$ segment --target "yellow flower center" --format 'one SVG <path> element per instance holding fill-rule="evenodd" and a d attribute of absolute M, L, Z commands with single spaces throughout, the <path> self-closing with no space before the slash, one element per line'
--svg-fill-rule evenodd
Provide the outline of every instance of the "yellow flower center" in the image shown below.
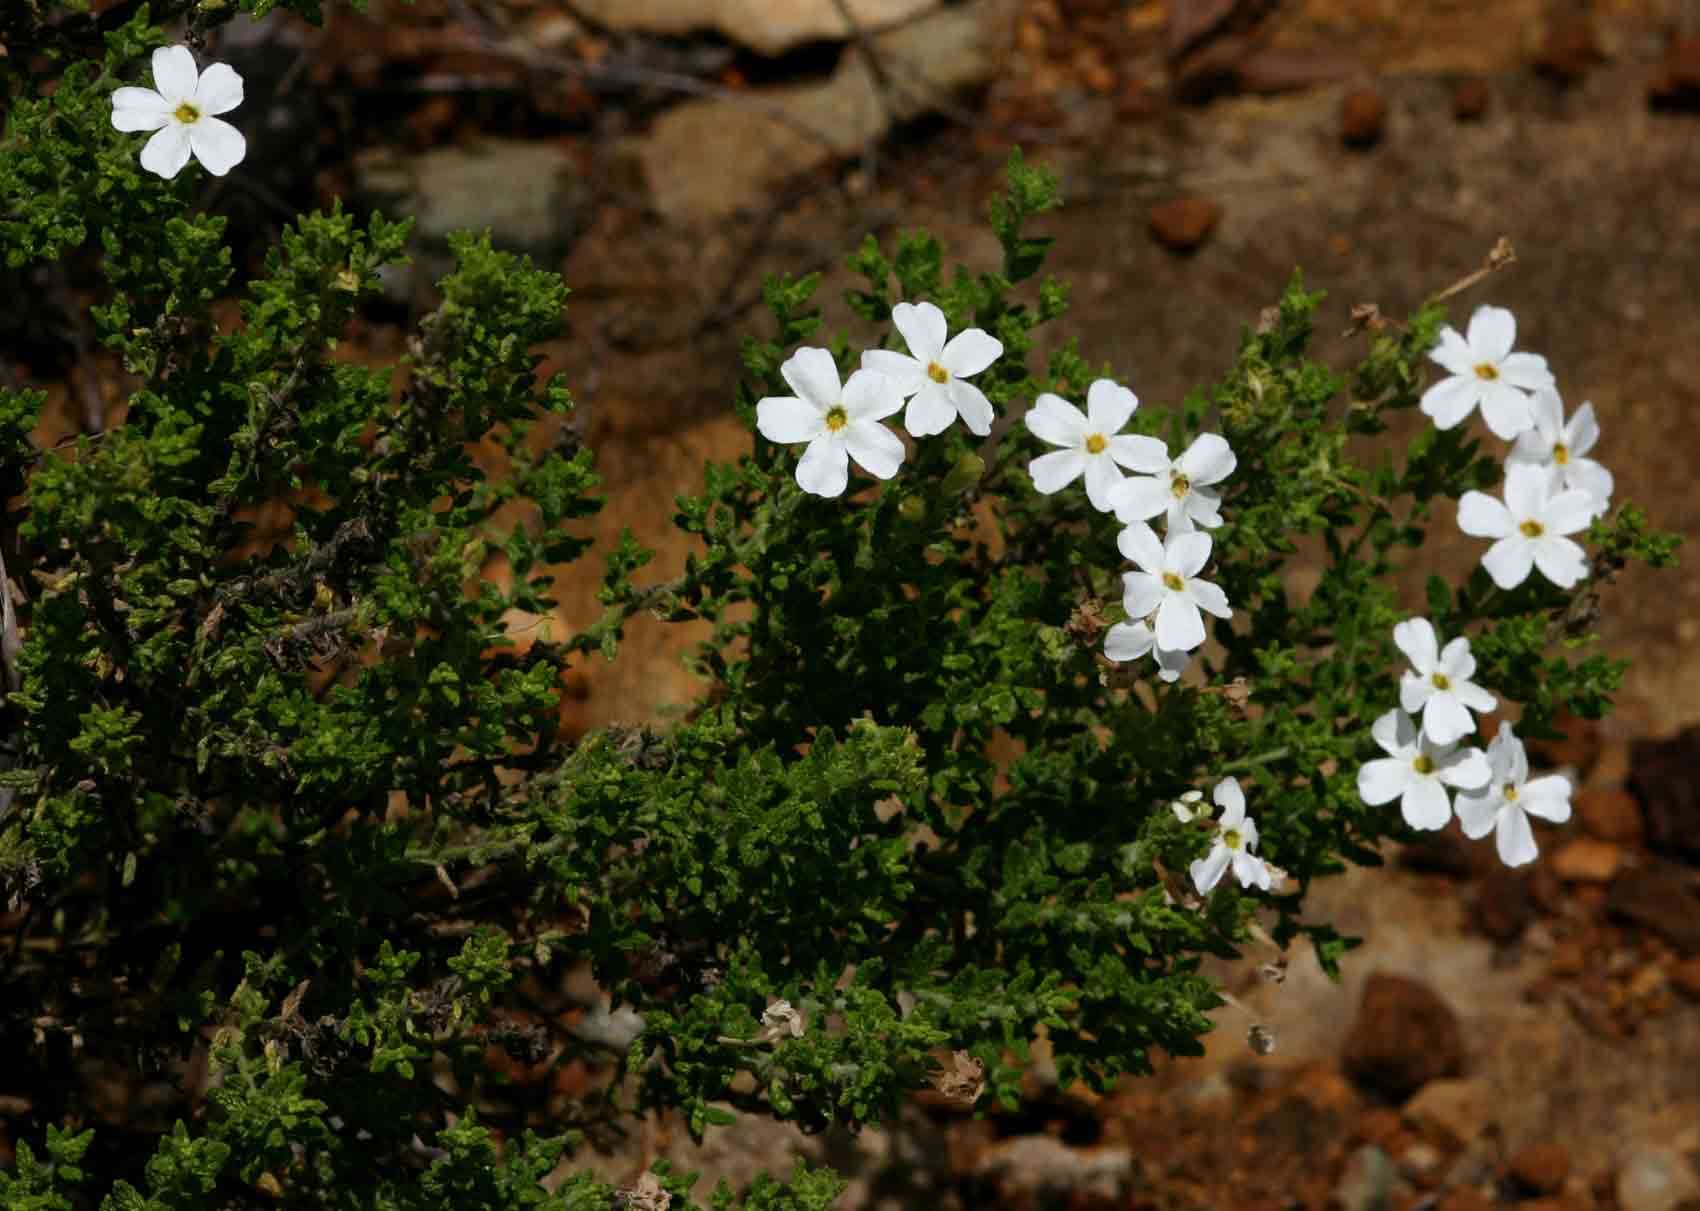
<path fill-rule="evenodd" d="M 843 405 L 837 405 L 828 410 L 824 421 L 829 431 L 837 432 L 846 426 L 848 422 L 848 415 Z"/>
<path fill-rule="evenodd" d="M 1515 785 L 1507 784 L 1502 787 L 1502 797 L 1508 802 L 1515 802 L 1518 798 L 1518 789 Z"/>
<path fill-rule="evenodd" d="M 1171 493 L 1177 499 L 1184 499 L 1190 491 L 1190 480 L 1185 476 L 1177 473 L 1172 476 L 1171 483 Z"/>
<path fill-rule="evenodd" d="M 1522 534 L 1531 539 L 1540 537 L 1544 532 L 1544 528 L 1540 522 L 1530 519 L 1520 524 L 1519 529 Z"/>
<path fill-rule="evenodd" d="M 1475 366 L 1474 371 L 1477 377 L 1485 381 L 1493 381 L 1499 379 L 1499 372 L 1496 366 L 1490 363 L 1484 362 Z"/>
<path fill-rule="evenodd" d="M 1107 440 L 1102 434 L 1094 433 L 1086 438 L 1085 447 L 1089 454 L 1097 455 L 1103 453 L 1107 446 Z"/>
<path fill-rule="evenodd" d="M 202 115 L 196 106 L 185 100 L 176 109 L 173 116 L 179 122 L 187 125 L 197 122 Z"/>
<path fill-rule="evenodd" d="M 1229 829 L 1223 831 L 1222 838 L 1223 842 L 1230 850 L 1237 850 L 1241 847 L 1242 841 L 1242 834 L 1237 830 Z"/>
<path fill-rule="evenodd" d="M 1179 592 L 1184 589 L 1184 581 L 1178 574 L 1171 572 L 1166 572 L 1162 574 L 1162 582 L 1170 591 Z"/>
<path fill-rule="evenodd" d="M 927 366 L 927 374 L 934 382 L 942 385 L 948 382 L 950 378 L 948 370 L 935 361 Z"/>
<path fill-rule="evenodd" d="M 1433 758 L 1426 754 L 1419 754 L 1412 763 L 1412 768 L 1420 775 L 1427 776 L 1433 774 L 1436 768 Z"/>
<path fill-rule="evenodd" d="M 1564 465 L 1568 463 L 1570 459 L 1570 453 L 1567 446 L 1563 443 L 1557 443 L 1553 449 L 1553 458 L 1555 463 L 1559 465 Z"/>
<path fill-rule="evenodd" d="M 1436 689 L 1443 691 L 1448 690 L 1450 686 L 1449 678 L 1443 673 L 1439 672 L 1435 672 L 1431 678 L 1432 683 Z"/>

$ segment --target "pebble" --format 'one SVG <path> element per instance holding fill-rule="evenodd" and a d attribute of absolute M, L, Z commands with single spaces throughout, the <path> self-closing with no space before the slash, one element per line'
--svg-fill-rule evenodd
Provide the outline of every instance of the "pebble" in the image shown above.
<path fill-rule="evenodd" d="M 1612 842 L 1586 838 L 1577 838 L 1566 843 L 1551 855 L 1550 864 L 1553 872 L 1565 882 L 1601 884 L 1610 882 L 1623 866 L 1623 855 L 1621 847 Z"/>
<path fill-rule="evenodd" d="M 1607 907 L 1613 915 L 1649 928 L 1661 935 L 1685 956 L 1700 955 L 1700 901 L 1692 892 L 1693 877 L 1687 869 L 1673 863 L 1650 862 L 1624 871 L 1611 886 Z"/>
<path fill-rule="evenodd" d="M 1481 1137 L 1493 1119 L 1492 1094 L 1485 1082 L 1474 1079 L 1442 1079 L 1428 1082 L 1402 1108 L 1403 1117 L 1426 1133 L 1467 1145 Z"/>
<path fill-rule="evenodd" d="M 1510 943 L 1521 937 L 1534 916 L 1535 907 L 1530 895 L 1526 875 L 1521 871 L 1497 866 L 1481 877 L 1473 907 L 1474 922 L 1483 935 L 1497 942 Z"/>
<path fill-rule="evenodd" d="M 1560 1191 L 1569 1175 L 1571 1166 L 1568 1150 L 1561 1144 L 1548 1142 L 1528 1145 L 1518 1150 L 1510 1161 L 1510 1173 L 1520 1184 L 1538 1194 L 1551 1194 Z"/>
<path fill-rule="evenodd" d="M 1347 146 L 1363 148 L 1376 144 L 1383 134 L 1387 109 L 1386 102 L 1379 92 L 1371 88 L 1360 88 L 1348 94 L 1342 103 L 1341 116 L 1341 135 Z"/>
<path fill-rule="evenodd" d="M 1436 1211 L 1489 1211 L 1498 1205 L 1495 1201 L 1474 1187 L 1460 1187 L 1447 1193 L 1436 1206 Z"/>
<path fill-rule="evenodd" d="M 1219 223 L 1223 213 L 1221 205 L 1211 199 L 1193 196 L 1180 198 L 1154 206 L 1149 213 L 1150 229 L 1157 240 L 1173 252 L 1193 252 L 1206 241 Z"/>
<path fill-rule="evenodd" d="M 1344 1043 L 1342 1061 L 1346 1073 L 1360 1084 L 1391 1098 L 1404 1099 L 1433 1080 L 1462 1075 L 1464 1064 L 1462 1032 L 1455 1011 L 1426 984 L 1398 975 L 1375 973 L 1367 980 L 1358 1013 Z"/>
<path fill-rule="evenodd" d="M 1670 983 L 1680 992 L 1692 998 L 1700 999 L 1700 955 L 1679 962 L 1673 966 L 1669 973 Z"/>
<path fill-rule="evenodd" d="M 1393 1162 L 1386 1152 L 1374 1145 L 1365 1145 L 1353 1153 L 1335 1189 L 1331 1203 L 1344 1211 L 1379 1211 L 1390 1206 L 1397 1174 Z"/>
<path fill-rule="evenodd" d="M 1640 801 L 1623 786 L 1597 786 L 1583 789 L 1574 797 L 1573 805 L 1584 830 L 1591 836 L 1600 840 L 1632 845 L 1641 843 L 1645 831 Z"/>
<path fill-rule="evenodd" d="M 1643 804 L 1648 848 L 1693 862 L 1700 862 L 1700 781 L 1693 773 L 1700 765 L 1700 726 L 1694 726 L 1664 740 L 1638 742 L 1632 749 L 1631 789 L 1638 793 Z"/>
<path fill-rule="evenodd" d="M 1672 1211 L 1686 1201 L 1700 1197 L 1700 1178 L 1682 1154 L 1671 1149 L 1651 1147 L 1639 1149 L 1629 1155 L 1619 1168 L 1615 1184 L 1615 1191 L 1620 1211 Z"/>

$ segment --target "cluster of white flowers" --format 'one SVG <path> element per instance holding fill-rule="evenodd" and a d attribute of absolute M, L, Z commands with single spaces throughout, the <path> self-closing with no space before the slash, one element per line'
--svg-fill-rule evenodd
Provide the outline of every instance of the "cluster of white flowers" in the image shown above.
<path fill-rule="evenodd" d="M 239 74 L 226 64 L 216 63 L 199 73 L 189 48 L 180 45 L 155 50 L 152 57 L 154 88 L 120 87 L 113 93 L 112 127 L 123 132 L 155 131 L 139 156 L 142 167 L 166 179 L 175 178 L 193 155 L 213 176 L 224 176 L 245 157 L 246 139 L 235 127 L 215 116 L 235 109 L 243 100 L 243 82 Z"/>
<path fill-rule="evenodd" d="M 1609 508 L 1614 485 L 1610 471 L 1587 456 L 1600 437 L 1592 403 L 1584 403 L 1569 420 L 1544 356 L 1514 351 L 1517 324 L 1509 310 L 1483 305 L 1473 314 L 1465 336 L 1446 326 L 1430 356 L 1449 373 L 1426 390 L 1419 405 L 1441 430 L 1458 426 L 1479 406 L 1484 422 L 1497 437 L 1515 443 L 1508 455 L 1502 501 L 1475 490 L 1464 494 L 1458 509 L 1459 528 L 1471 536 L 1495 539 L 1481 561 L 1495 583 L 1504 590 L 1520 585 L 1534 568 L 1559 587 L 1571 588 L 1588 573 L 1583 548 L 1568 536 L 1581 531 Z"/>
<path fill-rule="evenodd" d="M 1514 589 L 1535 569 L 1559 587 L 1571 588 L 1588 574 L 1585 552 L 1572 536 L 1610 508 L 1612 473 L 1588 456 L 1600 434 L 1591 403 L 1585 403 L 1567 422 L 1552 372 L 1540 355 L 1513 351 L 1517 327 L 1510 311 L 1485 305 L 1474 312 L 1466 335 L 1445 327 L 1430 357 L 1449 373 L 1423 393 L 1420 408 L 1442 429 L 1454 428 L 1479 407 L 1490 431 L 1513 444 L 1506 461 L 1503 501 L 1473 490 L 1460 499 L 1459 524 L 1464 533 L 1496 540 L 1481 560 L 1496 586 Z M 1358 771 L 1359 794 L 1371 806 L 1398 800 L 1404 820 L 1414 829 L 1442 829 L 1456 813 L 1467 836 L 1479 839 L 1494 831 L 1499 855 L 1508 866 L 1524 865 L 1538 855 L 1529 816 L 1560 824 L 1570 818 L 1570 781 L 1556 774 L 1530 780 L 1527 753 L 1509 723 L 1503 721 L 1486 751 L 1461 743 L 1478 729 L 1474 713 L 1495 710 L 1495 696 L 1472 680 L 1477 667 L 1467 639 L 1457 636 L 1443 646 L 1428 619 L 1402 621 L 1394 629 L 1395 643 L 1411 662 L 1400 683 L 1400 706 L 1377 719 L 1371 733 L 1386 756 L 1366 763 Z"/>
<path fill-rule="evenodd" d="M 1212 792 L 1212 801 L 1223 810 L 1222 815 L 1212 822 L 1213 844 L 1207 856 L 1190 864 L 1190 875 L 1200 894 L 1208 895 L 1230 868 L 1242 887 L 1271 890 L 1286 874 L 1254 853 L 1259 841 L 1257 825 L 1247 814 L 1244 793 L 1236 778 L 1228 777 L 1218 782 Z M 1203 804 L 1201 791 L 1188 791 L 1170 807 L 1182 824 L 1210 820 L 1211 809 Z"/>

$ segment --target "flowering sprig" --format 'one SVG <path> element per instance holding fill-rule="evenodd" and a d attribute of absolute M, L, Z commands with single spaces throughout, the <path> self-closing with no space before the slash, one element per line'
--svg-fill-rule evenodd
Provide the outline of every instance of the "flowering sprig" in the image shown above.
<path fill-rule="evenodd" d="M 193 156 L 214 176 L 224 176 L 244 158 L 247 144 L 241 132 L 217 116 L 235 109 L 244 100 L 243 78 L 226 64 L 215 63 L 199 73 L 190 49 L 181 45 L 157 49 L 152 56 L 153 89 L 125 85 L 112 94 L 112 127 L 123 132 L 154 131 L 153 135 L 144 146 L 139 160 L 144 168 L 166 179 L 173 179 Z"/>

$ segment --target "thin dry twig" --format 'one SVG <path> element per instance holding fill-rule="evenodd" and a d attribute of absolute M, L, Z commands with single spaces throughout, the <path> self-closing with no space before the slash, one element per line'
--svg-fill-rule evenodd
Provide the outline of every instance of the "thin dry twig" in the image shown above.
<path fill-rule="evenodd" d="M 1501 236 L 1491 250 L 1482 266 L 1431 297 L 1428 302 L 1432 304 L 1444 301 L 1472 287 L 1496 272 L 1516 262 L 1515 252 L 1507 237 Z"/>

